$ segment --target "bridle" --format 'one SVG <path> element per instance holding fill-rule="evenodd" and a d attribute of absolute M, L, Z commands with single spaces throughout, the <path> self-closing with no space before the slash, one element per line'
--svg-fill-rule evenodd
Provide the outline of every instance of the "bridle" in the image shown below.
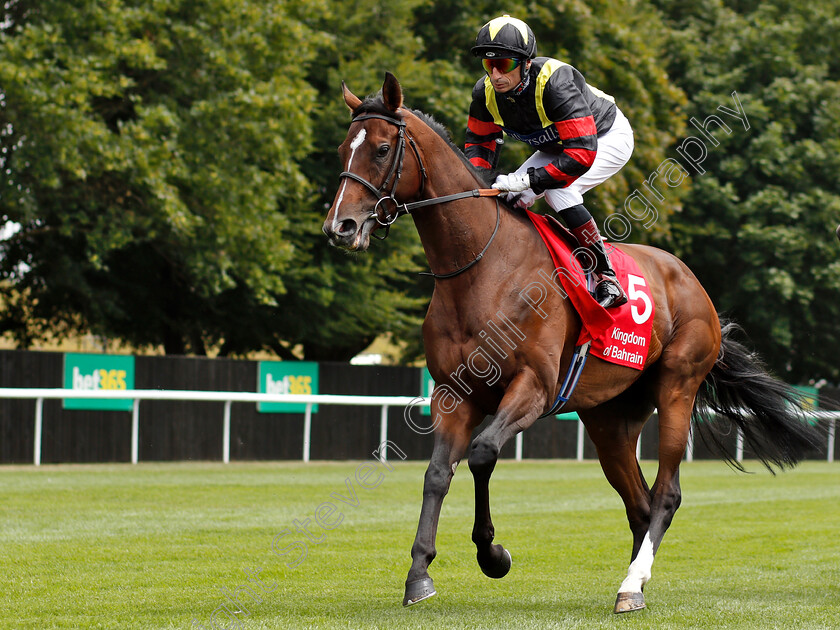
<path fill-rule="evenodd" d="M 409 203 L 400 204 L 395 197 L 398 184 L 402 173 L 405 156 L 406 138 L 416 158 L 421 177 L 418 196 L 422 195 L 428 176 L 424 163 L 414 140 L 406 131 L 406 121 L 374 113 L 366 113 L 353 118 L 351 123 L 372 119 L 380 119 L 398 127 L 398 138 L 393 160 L 388 173 L 379 187 L 362 177 L 349 171 L 340 172 L 339 178 L 349 178 L 365 186 L 377 199 L 370 216 L 386 229 L 382 237 L 372 234 L 376 239 L 384 240 L 388 236 L 391 225 L 400 217 L 422 207 L 440 204 L 471 197 L 484 197 L 497 196 L 500 191 L 493 189 L 476 189 Z M 469 269 L 481 259 L 494 239 L 499 229 L 501 213 L 498 199 L 496 199 L 497 216 L 494 230 L 485 246 L 475 259 L 463 267 L 446 274 L 438 274 L 431 272 L 421 272 L 421 275 L 429 275 L 439 279 L 451 278 Z M 389 215 L 387 208 L 382 204 L 392 202 L 396 211 Z M 392 179 L 390 192 L 386 192 Z M 380 219 L 380 205 L 382 205 L 382 216 Z"/>
<path fill-rule="evenodd" d="M 380 237 L 373 235 L 381 240 L 387 237 L 390 226 L 402 215 L 408 213 L 411 209 L 406 204 L 400 205 L 395 198 L 397 188 L 402 172 L 405 155 L 406 137 L 406 122 L 375 113 L 361 115 L 353 119 L 351 123 L 372 119 L 383 120 L 398 127 L 398 135 L 396 148 L 391 166 L 381 186 L 377 187 L 369 181 L 358 175 L 349 171 L 345 171 L 340 174 L 340 178 L 349 178 L 362 184 L 378 199 L 371 214 L 380 225 L 386 228 L 385 236 Z M 408 140 L 417 160 L 421 175 L 420 189 L 418 194 L 422 194 L 427 177 L 427 172 L 413 138 L 408 135 Z M 383 214 L 381 219 L 379 213 L 380 205 L 388 201 L 392 202 L 396 210 L 392 216 L 388 215 L 387 209 L 383 206 Z M 386 193 L 389 183 L 393 179 L 390 192 Z"/>

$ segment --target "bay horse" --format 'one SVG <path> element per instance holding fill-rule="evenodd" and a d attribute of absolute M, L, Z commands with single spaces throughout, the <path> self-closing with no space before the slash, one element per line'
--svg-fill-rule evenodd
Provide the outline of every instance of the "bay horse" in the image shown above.
<path fill-rule="evenodd" d="M 424 480 L 423 501 L 402 604 L 411 605 L 437 594 L 427 569 L 436 555 L 435 541 L 441 507 L 458 464 L 467 453 L 475 487 L 475 518 L 472 536 L 481 570 L 489 577 L 502 578 L 511 568 L 511 554 L 494 541 L 488 485 L 503 444 L 544 415 L 553 405 L 583 323 L 568 299 L 549 291 L 541 315 L 521 298 L 521 292 L 539 273 L 555 273 L 555 265 L 529 218 L 483 190 L 487 185 L 450 140 L 445 129 L 426 114 L 403 107 L 402 87 L 392 74 L 387 73 L 380 95 L 362 101 L 342 83 L 343 97 L 353 116 L 347 137 L 338 150 L 345 170 L 322 229 L 333 245 L 355 251 L 367 250 L 372 232 L 406 213 L 411 213 L 436 284 L 422 329 L 428 369 L 436 384 L 430 407 L 436 423 L 433 450 Z M 633 539 L 630 565 L 616 597 L 615 613 L 645 608 L 643 589 L 650 578 L 655 555 L 681 501 L 679 467 L 687 445 L 692 417 L 710 410 L 741 431 L 756 456 L 768 467 L 794 466 L 817 442 L 813 429 L 798 416 L 798 402 L 791 389 L 768 374 L 754 355 L 732 338 L 735 325 L 722 326 L 711 300 L 690 270 L 678 258 L 650 246 L 618 244 L 639 265 L 656 304 L 648 356 L 641 371 L 590 357 L 563 411 L 577 411 L 595 447 L 606 478 L 623 500 Z M 488 326 L 500 312 L 522 333 L 512 348 L 495 345 L 499 373 L 490 380 L 472 359 L 480 349 L 490 352 Z M 647 484 L 636 457 L 636 445 L 643 425 L 656 408 L 659 415 L 658 473 L 652 487 Z M 457 404 L 437 394 L 456 383 L 462 395 Z M 488 416 L 493 417 L 485 429 L 472 440 L 473 430 Z"/>

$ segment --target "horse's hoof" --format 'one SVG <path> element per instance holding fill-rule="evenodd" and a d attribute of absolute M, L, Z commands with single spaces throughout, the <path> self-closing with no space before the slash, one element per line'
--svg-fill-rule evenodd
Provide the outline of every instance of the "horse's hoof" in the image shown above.
<path fill-rule="evenodd" d="M 510 554 L 502 545 L 491 545 L 489 554 L 485 555 L 477 554 L 477 559 L 482 572 L 487 576 L 491 578 L 498 579 L 507 575 L 512 565 L 512 559 Z"/>
<path fill-rule="evenodd" d="M 403 606 L 409 606 L 418 603 L 437 594 L 431 578 L 427 577 L 410 583 L 406 583 L 405 594 L 403 601 Z"/>
<path fill-rule="evenodd" d="M 632 593 L 620 592 L 617 596 L 614 611 L 615 614 L 629 612 L 642 609 L 646 607 L 643 593 Z"/>

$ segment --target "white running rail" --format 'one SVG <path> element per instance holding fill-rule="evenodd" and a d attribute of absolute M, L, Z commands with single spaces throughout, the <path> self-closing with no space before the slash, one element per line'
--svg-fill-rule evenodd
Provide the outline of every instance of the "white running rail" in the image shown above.
<path fill-rule="evenodd" d="M 388 440 L 388 412 L 390 407 L 427 407 L 430 403 L 430 398 L 403 396 L 376 396 L 271 394 L 248 392 L 191 391 L 175 390 L 80 390 L 52 388 L 0 388 L 0 399 L 31 399 L 36 401 L 33 463 L 37 466 L 41 463 L 42 426 L 43 422 L 43 400 L 48 399 L 133 399 L 131 439 L 131 463 L 136 464 L 139 460 L 139 409 L 141 400 L 166 400 L 224 402 L 223 423 L 223 463 L 230 463 L 230 428 L 231 406 L 233 402 L 274 403 L 294 403 L 305 404 L 302 461 L 310 462 L 311 426 L 312 405 L 325 404 L 380 407 L 380 444 Z M 836 420 L 840 419 L 840 412 L 813 411 L 808 414 L 820 420 L 828 420 L 827 461 L 834 462 Z M 576 460 L 583 461 L 584 430 L 582 422 L 578 421 Z M 515 459 L 522 460 L 523 433 L 516 434 Z M 688 462 L 693 460 L 693 431 L 689 439 L 686 455 Z M 743 454 L 742 439 L 739 432 L 736 459 L 741 462 Z M 637 445 L 637 458 L 640 457 L 641 439 Z"/>
<path fill-rule="evenodd" d="M 381 407 L 380 426 L 380 443 L 387 441 L 388 407 L 429 406 L 429 400 L 420 397 L 394 396 L 301 395 L 285 394 L 268 394 L 248 392 L 190 391 L 174 390 L 85 390 L 34 388 L 0 388 L 0 399 L 32 399 L 36 400 L 35 415 L 35 431 L 33 464 L 37 466 L 41 464 L 41 450 L 43 415 L 43 400 L 48 399 L 133 399 L 131 439 L 131 463 L 136 464 L 139 460 L 139 409 L 141 400 L 164 400 L 224 402 L 223 429 L 223 463 L 230 463 L 230 413 L 232 402 L 275 403 L 305 403 L 303 442 L 303 461 L 308 462 L 310 457 L 312 405 L 317 404 L 327 404 Z"/>

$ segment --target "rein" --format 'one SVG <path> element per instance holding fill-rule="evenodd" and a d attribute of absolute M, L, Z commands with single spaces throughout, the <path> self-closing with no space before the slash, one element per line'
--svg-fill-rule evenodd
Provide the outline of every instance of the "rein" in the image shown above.
<path fill-rule="evenodd" d="M 372 119 L 383 120 L 398 127 L 397 145 L 393 162 L 382 184 L 378 188 L 369 181 L 358 175 L 349 171 L 340 172 L 339 178 L 349 178 L 363 185 L 378 199 L 370 215 L 385 229 L 385 234 L 380 237 L 375 234 L 372 235 L 381 241 L 387 238 L 391 225 L 401 216 L 423 207 L 441 204 L 472 197 L 497 197 L 501 191 L 494 189 L 475 189 L 409 203 L 400 204 L 396 199 L 396 190 L 402 173 L 405 154 L 406 138 L 416 158 L 421 176 L 421 182 L 418 195 L 422 195 L 428 176 L 425 166 L 413 138 L 406 133 L 406 122 L 375 113 L 361 115 L 353 119 L 351 123 Z M 485 246 L 475 259 L 463 267 L 447 274 L 437 274 L 433 272 L 420 272 L 420 275 L 427 275 L 439 279 L 447 279 L 461 274 L 481 260 L 493 241 L 500 227 L 501 211 L 498 199 L 496 199 L 497 218 L 494 230 Z M 380 205 L 386 202 L 392 202 L 396 211 L 390 216 L 383 205 L 383 218 L 379 216 Z M 386 193 L 389 183 L 393 179 L 390 192 Z"/>

